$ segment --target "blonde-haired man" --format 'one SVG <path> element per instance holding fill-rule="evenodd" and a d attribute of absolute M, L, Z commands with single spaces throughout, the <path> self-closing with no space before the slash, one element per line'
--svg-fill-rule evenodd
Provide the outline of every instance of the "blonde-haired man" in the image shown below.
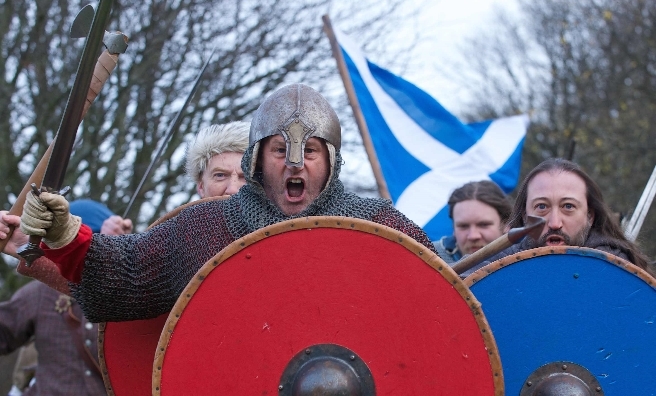
<path fill-rule="evenodd" d="M 249 137 L 250 123 L 237 121 L 224 124 L 214 125 L 201 129 L 193 141 L 189 144 L 186 154 L 186 171 L 188 175 L 196 184 L 198 194 L 202 198 L 225 195 L 233 195 L 246 183 L 241 166 L 241 159 L 249 144 Z"/>

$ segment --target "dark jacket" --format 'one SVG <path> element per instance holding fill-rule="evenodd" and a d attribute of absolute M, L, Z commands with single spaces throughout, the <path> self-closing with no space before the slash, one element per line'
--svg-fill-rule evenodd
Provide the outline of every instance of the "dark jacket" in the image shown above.
<path fill-rule="evenodd" d="M 93 368 L 89 368 L 80 354 L 71 329 L 64 316 L 68 314 L 67 309 L 70 306 L 74 315 L 82 321 L 76 329 L 79 335 L 78 341 L 85 340 L 90 353 L 98 357 L 97 345 L 98 327 L 84 319 L 80 306 L 73 300 L 38 281 L 32 281 L 18 290 L 9 301 L 0 303 L 0 354 L 7 354 L 24 345 L 34 338 L 38 355 L 38 364 L 35 377 L 35 384 L 24 392 L 24 396 L 43 395 L 53 396 L 84 395 L 107 395 L 102 378 Z M 65 312 L 57 312 L 57 307 Z"/>

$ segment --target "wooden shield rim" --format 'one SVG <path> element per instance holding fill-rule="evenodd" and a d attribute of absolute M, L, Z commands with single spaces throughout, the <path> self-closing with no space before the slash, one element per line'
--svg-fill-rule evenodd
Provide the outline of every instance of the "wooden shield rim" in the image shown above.
<path fill-rule="evenodd" d="M 98 347 L 99 363 L 102 377 L 108 396 L 115 396 L 105 359 L 104 348 L 106 322 L 100 322 L 98 328 Z M 177 216 L 182 210 L 205 202 L 225 200 L 231 196 L 225 195 L 221 196 L 209 197 L 193 201 L 180 206 L 165 214 L 159 218 L 146 228 L 148 230 L 168 220 Z"/>
<path fill-rule="evenodd" d="M 645 270 L 625 259 L 619 257 L 607 252 L 591 248 L 574 246 L 562 246 L 548 247 L 540 247 L 523 251 L 517 253 L 500 259 L 489 264 L 477 270 L 464 279 L 466 286 L 471 287 L 477 282 L 483 279 L 493 273 L 516 263 L 535 257 L 553 254 L 575 254 L 599 257 L 640 278 L 652 287 L 656 287 L 656 280 Z"/>
<path fill-rule="evenodd" d="M 449 282 L 465 301 L 473 315 L 483 338 L 492 371 L 495 395 L 500 396 L 504 395 L 504 381 L 500 358 L 497 346 L 486 318 L 477 299 L 456 273 L 437 255 L 411 237 L 393 228 L 369 221 L 360 219 L 335 216 L 318 216 L 289 220 L 265 227 L 249 234 L 231 243 L 204 264 L 197 272 L 180 295 L 169 315 L 161 334 L 153 364 L 152 387 L 152 396 L 161 396 L 160 390 L 162 367 L 167 347 L 181 314 L 202 283 L 213 269 L 219 266 L 223 261 L 251 245 L 268 237 L 290 231 L 323 228 L 333 228 L 354 230 L 380 236 L 386 239 L 400 244 L 442 275 Z"/>

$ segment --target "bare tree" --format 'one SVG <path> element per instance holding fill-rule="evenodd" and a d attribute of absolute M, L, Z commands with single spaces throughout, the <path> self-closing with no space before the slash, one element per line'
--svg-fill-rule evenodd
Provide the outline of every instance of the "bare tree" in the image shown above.
<path fill-rule="evenodd" d="M 522 112 L 530 112 L 532 120 L 523 152 L 523 174 L 546 158 L 556 156 L 567 157 L 575 140 L 574 160 L 582 165 L 600 185 L 608 202 L 615 211 L 628 215 L 635 207 L 656 162 L 656 36 L 656 3 L 645 0 L 583 0 L 579 1 L 555 0 L 536 1 L 521 0 L 521 14 L 517 19 L 501 13 L 496 30 L 471 41 L 462 58 L 469 64 L 451 70 L 472 70 L 466 74 L 449 73 L 471 91 L 476 99 L 465 116 L 472 120 Z M 656 246 L 652 243 L 656 238 L 656 209 L 652 209 L 639 236 L 643 249 L 653 257 L 656 253 Z"/>
<path fill-rule="evenodd" d="M 194 186 L 183 175 L 184 150 L 188 139 L 203 126 L 237 120 L 247 120 L 268 92 L 285 83 L 300 81 L 320 89 L 330 90 L 339 79 L 327 39 L 322 31 L 321 15 L 328 13 L 340 28 L 361 38 L 371 48 L 379 49 L 394 25 L 408 14 L 400 0 L 375 1 L 365 0 L 346 5 L 328 0 L 281 1 L 277 0 L 176 0 L 135 2 L 115 0 L 107 30 L 120 30 L 129 36 L 129 48 L 80 127 L 64 184 L 73 186 L 71 200 L 84 197 L 104 202 L 116 213 L 122 214 L 162 140 L 170 123 L 178 112 L 200 69 L 214 48 L 216 52 L 190 105 L 183 112 L 181 127 L 172 137 L 138 195 L 128 216 L 136 220 L 141 229 L 163 214 L 188 201 L 194 193 Z M 0 49 L 3 55 L 0 66 L 0 137 L 5 144 L 0 145 L 0 170 L 4 176 L 4 190 L 0 197 L 0 208 L 8 209 L 55 134 L 73 81 L 84 40 L 69 38 L 68 32 L 72 19 L 84 3 L 79 1 L 26 0 L 0 0 Z M 17 287 L 11 266 L 0 260 L 0 277 L 7 287 L 0 300 Z"/>

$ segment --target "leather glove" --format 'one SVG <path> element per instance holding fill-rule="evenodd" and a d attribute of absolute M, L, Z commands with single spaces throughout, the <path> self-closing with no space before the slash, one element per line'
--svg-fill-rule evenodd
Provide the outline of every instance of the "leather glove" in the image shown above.
<path fill-rule="evenodd" d="M 31 192 L 27 194 L 26 200 L 21 218 L 21 223 L 20 227 L 22 232 L 27 235 L 34 235 L 43 237 L 43 241 L 49 247 L 54 249 L 63 247 L 70 243 L 77 235 L 81 225 L 81 218 L 70 214 L 68 201 L 61 195 L 47 192 L 43 192 L 37 197 Z"/>

